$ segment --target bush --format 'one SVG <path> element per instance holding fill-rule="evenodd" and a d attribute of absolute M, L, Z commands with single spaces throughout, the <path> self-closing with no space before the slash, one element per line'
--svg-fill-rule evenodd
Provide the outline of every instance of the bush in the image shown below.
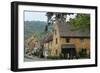
<path fill-rule="evenodd" d="M 58 56 L 49 56 L 46 58 L 51 59 L 60 59 L 60 57 Z"/>
<path fill-rule="evenodd" d="M 79 58 L 88 58 L 87 51 L 87 50 L 82 48 L 79 52 L 78 55 Z"/>
<path fill-rule="evenodd" d="M 62 54 L 60 54 L 60 59 L 64 59 L 64 55 Z"/>

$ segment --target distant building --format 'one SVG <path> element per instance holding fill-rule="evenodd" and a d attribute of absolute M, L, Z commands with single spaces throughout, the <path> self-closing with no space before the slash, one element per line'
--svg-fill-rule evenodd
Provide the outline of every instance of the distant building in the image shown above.
<path fill-rule="evenodd" d="M 38 48 L 38 41 L 34 35 L 33 35 L 26 40 L 25 41 L 25 48 L 28 48 L 27 49 L 26 54 L 27 53 L 31 55 L 32 53 L 32 51 L 36 51 L 36 48 Z M 25 50 L 26 50 L 26 49 L 25 49 Z"/>
<path fill-rule="evenodd" d="M 46 57 L 50 55 L 51 55 L 52 45 L 53 36 L 52 32 L 50 32 L 46 34 L 43 41 L 43 55 Z"/>

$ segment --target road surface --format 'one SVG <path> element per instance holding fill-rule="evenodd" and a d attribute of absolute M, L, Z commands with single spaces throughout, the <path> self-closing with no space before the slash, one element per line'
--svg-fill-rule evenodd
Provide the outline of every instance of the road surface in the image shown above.
<path fill-rule="evenodd" d="M 36 56 L 24 56 L 24 61 L 27 62 L 40 61 L 45 61 L 50 60 L 52 59 L 40 58 Z"/>

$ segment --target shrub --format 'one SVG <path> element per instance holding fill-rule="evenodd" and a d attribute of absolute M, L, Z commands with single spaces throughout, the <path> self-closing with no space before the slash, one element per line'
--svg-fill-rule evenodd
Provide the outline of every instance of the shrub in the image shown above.
<path fill-rule="evenodd" d="M 58 56 L 49 56 L 46 58 L 51 59 L 60 59 L 60 57 Z"/>
<path fill-rule="evenodd" d="M 87 50 L 82 48 L 79 52 L 78 55 L 79 58 L 87 58 L 88 57 L 87 52 Z"/>

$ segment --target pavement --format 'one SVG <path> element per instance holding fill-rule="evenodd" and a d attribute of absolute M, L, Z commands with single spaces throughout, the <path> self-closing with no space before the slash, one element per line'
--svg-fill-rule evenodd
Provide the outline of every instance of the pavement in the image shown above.
<path fill-rule="evenodd" d="M 30 56 L 26 55 L 24 57 L 24 61 L 27 62 L 40 61 L 47 61 L 52 59 L 43 58 L 40 58 L 36 56 L 32 56 L 34 55 Z"/>

